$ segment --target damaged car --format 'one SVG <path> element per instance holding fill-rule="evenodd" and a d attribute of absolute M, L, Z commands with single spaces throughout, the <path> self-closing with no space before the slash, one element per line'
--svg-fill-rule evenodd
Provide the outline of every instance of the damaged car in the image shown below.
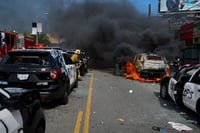
<path fill-rule="evenodd" d="M 168 65 L 167 61 L 165 57 L 157 54 L 149 53 L 151 54 L 145 53 L 142 53 L 135 55 L 133 62 L 133 63 L 135 66 L 138 73 L 140 73 L 141 76 L 145 78 L 159 78 L 163 77 L 166 73 L 168 69 Z"/>
<path fill-rule="evenodd" d="M 164 77 L 160 85 L 160 96 L 161 98 L 166 100 L 171 99 L 179 106 L 184 106 L 192 110 L 198 114 L 198 115 L 200 119 L 200 65 L 191 66 L 189 65 L 183 65 L 175 74 L 170 77 Z"/>
<path fill-rule="evenodd" d="M 77 72 L 75 64 L 71 60 L 71 59 L 67 53 L 60 50 L 50 49 L 52 50 L 46 49 L 27 49 L 25 50 L 13 50 L 8 52 L 1 61 L 0 68 L 0 88 L 11 87 L 19 87 L 31 89 L 37 88 L 40 92 L 40 97 L 43 102 L 56 101 L 60 102 L 62 104 L 68 104 L 68 95 L 71 93 L 72 89 L 78 87 L 78 83 Z"/>
<path fill-rule="evenodd" d="M 198 65 L 192 66 L 188 65 L 184 65 L 176 72 L 173 75 L 164 77 L 160 83 L 160 97 L 167 100 L 171 98 L 177 105 L 183 105 L 183 99 L 182 95 L 184 86 L 186 82 L 188 82 L 190 78 L 191 78 L 193 74 L 200 66 Z"/>

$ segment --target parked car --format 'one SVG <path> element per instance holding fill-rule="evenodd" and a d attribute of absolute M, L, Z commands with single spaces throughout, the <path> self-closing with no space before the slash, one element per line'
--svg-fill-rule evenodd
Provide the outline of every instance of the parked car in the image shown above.
<path fill-rule="evenodd" d="M 17 50 L 9 51 L 4 57 L 1 61 L 0 66 L 0 87 L 4 88 L 7 87 L 19 87 L 31 89 L 36 88 L 40 90 L 40 96 L 42 101 L 52 101 L 59 100 L 62 104 L 66 104 L 68 101 L 68 96 L 74 87 L 78 87 L 78 83 L 77 72 L 75 65 L 71 60 L 68 54 L 62 50 L 48 49 L 28 49 L 24 50 Z"/>
<path fill-rule="evenodd" d="M 44 112 L 40 104 L 39 96 L 39 92 L 37 90 L 33 90 L 21 88 L 7 88 L 1 89 L 0 87 L 0 132 L 3 133 L 45 133 L 46 124 Z"/>
<path fill-rule="evenodd" d="M 81 50 L 79 51 L 81 51 L 80 54 L 80 62 L 77 62 L 80 64 L 78 65 L 80 70 L 80 75 L 83 76 L 88 72 L 88 62 L 89 58 L 85 51 Z M 76 49 L 67 49 L 66 51 L 71 57 L 73 55 Z"/>
<path fill-rule="evenodd" d="M 198 70 L 194 72 L 190 79 L 185 83 L 182 95 L 183 102 L 184 106 L 185 106 L 197 113 L 200 119 L 200 68 L 198 68 Z"/>
<path fill-rule="evenodd" d="M 139 73 L 144 77 L 149 77 L 160 78 L 164 76 L 166 74 L 167 70 L 167 66 L 168 66 L 166 58 L 160 55 L 156 54 L 155 54 L 139 53 L 141 54 L 137 54 L 134 58 L 133 63 L 134 64 L 136 68 L 138 73 Z"/>
<path fill-rule="evenodd" d="M 185 65 L 179 69 L 173 76 L 163 78 L 163 79 L 160 86 L 160 97 L 164 99 L 168 99 L 171 98 L 176 104 L 180 106 L 184 106 L 196 112 L 200 119 L 200 65 L 191 66 L 187 65 Z"/>
<path fill-rule="evenodd" d="M 160 94 L 161 98 L 165 99 L 169 99 L 170 98 L 178 105 L 183 105 L 183 99 L 182 94 L 183 96 L 183 90 L 185 83 L 189 81 L 189 80 L 197 69 L 200 67 L 199 65 L 194 66 L 184 65 L 176 72 L 172 75 L 167 77 L 164 77 L 160 83 Z"/>

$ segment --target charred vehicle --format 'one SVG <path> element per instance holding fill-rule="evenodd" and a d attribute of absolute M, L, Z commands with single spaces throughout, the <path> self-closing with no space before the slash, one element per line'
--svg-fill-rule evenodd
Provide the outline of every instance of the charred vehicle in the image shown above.
<path fill-rule="evenodd" d="M 136 68 L 138 73 L 140 73 L 142 77 L 147 78 L 160 78 L 164 76 L 166 74 L 168 65 L 165 57 L 161 56 L 157 54 L 153 54 L 141 53 L 142 54 L 138 54 L 134 57 L 133 64 L 134 64 Z"/>
<path fill-rule="evenodd" d="M 45 133 L 46 124 L 44 112 L 40 104 L 39 95 L 39 94 L 38 90 L 34 90 L 21 88 L 7 88 L 1 89 L 0 87 L 0 119 L 1 117 L 0 124 L 0 132 L 3 133 Z"/>
<path fill-rule="evenodd" d="M 30 89 L 36 88 L 40 90 L 40 96 L 42 101 L 50 101 L 59 100 L 61 104 L 66 104 L 68 101 L 68 96 L 73 88 L 78 86 L 77 71 L 75 66 L 67 53 L 60 50 L 28 49 L 24 50 L 17 50 L 9 51 L 4 57 L 1 62 L 0 67 L 0 88 L 11 87 L 20 87 Z"/>

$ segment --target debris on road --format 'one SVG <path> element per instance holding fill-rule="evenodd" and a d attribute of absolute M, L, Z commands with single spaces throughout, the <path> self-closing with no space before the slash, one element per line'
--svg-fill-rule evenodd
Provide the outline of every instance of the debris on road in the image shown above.
<path fill-rule="evenodd" d="M 187 122 L 197 125 L 195 124 L 198 124 L 198 122 L 194 120 L 187 120 Z"/>
<path fill-rule="evenodd" d="M 126 121 L 125 120 L 121 118 L 117 119 L 122 122 Z"/>
<path fill-rule="evenodd" d="M 174 122 L 168 122 L 168 124 L 169 124 L 175 129 L 179 131 L 190 131 L 193 129 L 183 124 Z"/>
<path fill-rule="evenodd" d="M 160 128 L 162 127 L 160 127 L 152 126 L 154 127 L 151 128 L 155 131 L 159 131 L 161 133 L 168 133 Z"/>
<path fill-rule="evenodd" d="M 129 90 L 129 93 L 133 93 L 133 90 Z"/>

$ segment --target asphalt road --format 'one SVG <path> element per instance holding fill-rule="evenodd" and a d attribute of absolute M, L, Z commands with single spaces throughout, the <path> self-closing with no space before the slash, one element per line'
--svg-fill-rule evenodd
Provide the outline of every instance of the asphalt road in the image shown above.
<path fill-rule="evenodd" d="M 160 99 L 159 94 L 159 83 L 149 82 L 142 82 L 130 79 L 120 76 L 114 76 L 112 70 L 94 70 L 86 74 L 79 83 L 79 87 L 72 92 L 69 97 L 69 103 L 66 105 L 59 105 L 55 103 L 51 103 L 45 104 L 43 106 L 45 110 L 46 122 L 46 133 L 154 133 L 158 132 L 167 133 L 172 133 L 181 132 L 174 128 L 179 126 L 179 130 L 185 128 L 183 132 L 196 133 L 200 132 L 200 127 L 196 123 L 197 115 L 191 111 L 185 108 L 180 108 L 171 101 L 167 101 Z"/>

